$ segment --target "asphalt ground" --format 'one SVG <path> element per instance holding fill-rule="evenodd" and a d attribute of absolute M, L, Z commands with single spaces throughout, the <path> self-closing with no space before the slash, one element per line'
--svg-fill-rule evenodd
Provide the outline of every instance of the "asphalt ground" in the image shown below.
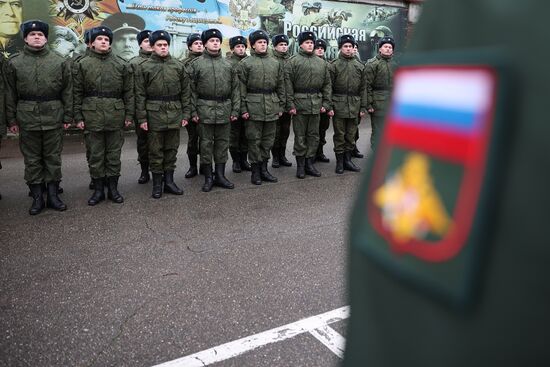
<path fill-rule="evenodd" d="M 87 206 L 89 178 L 81 135 L 66 137 L 63 155 L 63 199 L 69 208 L 64 213 L 47 210 L 34 218 L 27 214 L 31 203 L 23 177 L 23 161 L 15 140 L 3 141 L 0 156 L 3 168 L 0 172 L 0 311 L 0 366 L 152 366 L 335 309 L 346 305 L 346 243 L 348 216 L 361 176 L 355 173 L 335 174 L 331 126 L 325 152 L 332 162 L 315 164 L 324 176 L 300 180 L 295 177 L 295 166 L 270 170 L 280 179 L 276 184 L 251 185 L 249 173 L 234 174 L 228 161 L 227 176 L 237 186 L 233 191 L 216 188 L 210 193 L 201 193 L 202 175 L 191 179 L 182 178 L 188 167 L 185 153 L 187 134 L 182 132 L 175 182 L 186 190 L 183 196 L 164 195 L 159 201 L 150 198 L 151 184 L 137 185 L 139 167 L 136 162 L 135 137 L 127 134 L 122 156 L 122 174 L 119 187 L 126 201 L 122 204 L 104 202 L 94 207 Z M 310 334 L 305 333 L 215 364 L 219 366 L 335 366 L 341 360 Z M 359 147 L 364 154 L 367 150 L 371 128 L 364 121 L 360 126 Z M 331 326 L 345 337 L 345 320 Z M 364 167 L 368 159 L 355 160 Z M 286 155 L 292 157 L 290 143 Z"/>

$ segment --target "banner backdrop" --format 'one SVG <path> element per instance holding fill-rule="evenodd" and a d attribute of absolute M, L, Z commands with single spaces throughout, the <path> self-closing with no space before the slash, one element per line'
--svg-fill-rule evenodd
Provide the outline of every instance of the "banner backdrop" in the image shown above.
<path fill-rule="evenodd" d="M 329 44 L 326 55 L 329 60 L 335 58 L 338 50 L 336 40 L 341 34 L 353 34 L 359 43 L 359 54 L 363 61 L 377 54 L 376 44 L 379 38 L 385 35 L 392 35 L 396 41 L 398 52 L 404 41 L 407 23 L 407 9 L 403 8 L 336 1 L 252 0 L 2 0 L 0 4 L 0 50 L 7 56 L 22 46 L 17 30 L 22 20 L 34 18 L 49 19 L 54 31 L 50 31 L 50 42 L 55 50 L 64 55 L 71 56 L 84 52 L 83 36 L 84 30 L 103 24 L 108 26 L 116 33 L 112 51 L 127 60 L 138 54 L 136 35 L 142 29 L 165 29 L 172 35 L 171 54 L 177 58 L 185 57 L 187 50 L 186 43 L 187 35 L 214 27 L 219 29 L 224 35 L 223 46 L 225 51 L 229 51 L 228 38 L 238 35 L 248 36 L 254 29 L 262 28 L 272 35 L 284 33 L 291 37 L 290 52 L 295 53 L 298 47 L 294 41 L 300 31 L 312 30 Z"/>

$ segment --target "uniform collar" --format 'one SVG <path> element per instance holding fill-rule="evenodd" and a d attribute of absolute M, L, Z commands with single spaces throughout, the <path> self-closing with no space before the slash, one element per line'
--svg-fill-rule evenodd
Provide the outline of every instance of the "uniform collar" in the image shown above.
<path fill-rule="evenodd" d="M 171 56 L 169 53 L 166 57 L 162 57 L 157 54 L 153 52 L 150 57 L 150 59 L 155 61 L 162 62 L 166 62 L 170 60 L 171 60 Z"/>
<path fill-rule="evenodd" d="M 218 53 L 214 54 L 205 49 L 204 53 L 203 51 L 203 56 L 214 59 L 219 58 L 221 58 L 222 54 L 221 48 L 220 51 Z"/>
<path fill-rule="evenodd" d="M 39 49 L 33 48 L 27 45 L 24 46 L 24 52 L 29 55 L 34 56 L 43 56 L 49 53 L 49 48 L 47 44 L 43 47 Z"/>

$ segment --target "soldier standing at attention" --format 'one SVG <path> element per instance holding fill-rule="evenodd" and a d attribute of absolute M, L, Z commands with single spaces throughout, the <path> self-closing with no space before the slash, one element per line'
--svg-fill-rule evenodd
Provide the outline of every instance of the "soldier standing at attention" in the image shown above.
<path fill-rule="evenodd" d="M 137 139 L 137 146 L 138 158 L 141 168 L 141 173 L 138 179 L 138 184 L 144 184 L 150 181 L 149 168 L 148 137 L 147 131 L 140 128 L 135 116 L 134 118 L 134 122 Z M 133 72 L 134 76 L 138 66 L 150 58 L 152 52 L 152 48 L 149 42 L 150 30 L 143 30 L 137 34 L 137 40 L 140 49 L 138 55 L 129 60 L 129 64 L 133 67 Z M 137 112 L 137 105 L 136 110 Z"/>
<path fill-rule="evenodd" d="M 229 149 L 233 162 L 232 169 L 234 173 L 239 173 L 243 170 L 250 171 L 251 167 L 248 161 L 248 147 L 244 121 L 241 116 L 239 119 L 231 124 Z M 242 36 L 236 36 L 229 39 L 229 43 L 232 53 L 227 58 L 235 70 L 237 64 L 243 59 L 247 57 L 246 53 L 247 43 L 246 38 Z"/>
<path fill-rule="evenodd" d="M 197 164 L 197 159 L 199 152 L 199 137 L 196 123 L 187 123 L 186 128 L 188 135 L 188 140 L 187 153 L 190 166 L 184 177 L 189 178 L 195 177 L 198 173 Z M 186 58 L 182 60 L 185 67 L 188 68 L 190 63 L 194 62 L 197 58 L 201 56 L 204 48 L 202 42 L 200 33 L 195 33 L 188 35 L 187 40 L 188 54 Z"/>
<path fill-rule="evenodd" d="M 190 65 L 192 101 L 192 111 L 193 121 L 198 124 L 200 140 L 201 164 L 205 180 L 202 191 L 209 192 L 214 185 L 233 190 L 234 186 L 225 176 L 225 168 L 228 157 L 228 153 L 230 129 L 230 122 L 236 121 L 239 114 L 240 102 L 239 84 L 237 76 L 230 63 L 222 57 L 221 49 L 222 33 L 217 29 L 209 29 L 201 33 L 201 38 L 205 48 L 203 55 Z M 215 164 L 215 179 L 212 174 L 212 160 Z"/>
<path fill-rule="evenodd" d="M 286 157 L 286 145 L 290 133 L 291 115 L 287 112 L 283 112 L 276 123 L 276 128 L 275 139 L 272 151 L 273 160 L 272 165 L 273 168 L 279 168 L 281 165 L 289 167 L 293 165 Z M 290 56 L 288 53 L 289 39 L 287 35 L 284 34 L 274 35 L 272 39 L 273 55 L 283 67 L 286 71 L 286 63 Z M 285 94 L 283 102 L 286 104 L 286 84 L 285 87 Z"/>
<path fill-rule="evenodd" d="M 330 117 L 326 112 L 320 114 L 319 133 L 319 142 L 318 147 L 315 158 L 316 161 L 326 163 L 330 162 L 329 158 L 324 155 L 323 151 L 323 147 L 326 143 L 326 133 L 330 125 Z M 326 62 L 325 55 L 327 44 L 323 39 L 316 39 L 315 44 L 314 51 L 317 56 Z"/>
<path fill-rule="evenodd" d="M 179 61 L 170 56 L 169 51 L 171 36 L 165 31 L 159 30 L 152 33 L 150 37 L 150 43 L 153 49 L 153 54 L 148 60 L 138 66 L 136 73 L 136 93 L 137 115 L 140 128 L 149 132 L 149 158 L 153 179 L 152 197 L 156 199 L 160 198 L 162 194 L 162 180 L 164 174 L 164 192 L 182 196 L 183 192 L 174 182 L 174 174 L 178 149 L 180 142 L 180 127 L 188 125 L 189 115 L 189 86 L 185 66 Z"/>
<path fill-rule="evenodd" d="M 120 175 L 121 165 L 120 159 L 123 142 L 123 128 L 132 125 L 132 117 L 135 112 L 134 91 L 132 68 L 121 58 L 112 54 L 110 46 L 114 35 L 111 30 L 104 26 L 94 27 L 90 32 L 90 40 L 91 44 L 90 53 L 78 62 L 73 70 L 74 78 L 74 111 L 77 127 L 88 132 L 87 144 L 90 151 L 89 166 L 90 173 L 94 182 L 94 192 L 88 201 L 89 205 L 94 206 L 105 199 L 104 187 L 106 180 L 108 191 L 108 198 L 115 203 L 122 203 L 124 199 L 118 190 L 118 180 Z"/>
<path fill-rule="evenodd" d="M 320 178 L 321 174 L 313 165 L 319 142 L 319 127 L 320 113 L 328 112 L 329 117 L 333 115 L 331 103 L 331 84 L 328 64 L 314 54 L 314 44 L 316 37 L 313 32 L 305 31 L 298 34 L 298 41 L 300 48 L 299 53 L 288 60 L 286 74 L 287 74 L 286 83 L 287 109 L 293 117 L 293 127 L 295 136 L 294 147 L 294 152 L 297 162 L 297 178 L 304 179 L 306 174 Z"/>
<path fill-rule="evenodd" d="M 252 165 L 251 183 L 260 185 L 262 181 L 277 182 L 277 178 L 271 175 L 267 168 L 271 150 L 275 139 L 276 122 L 280 117 L 285 106 L 284 66 L 267 53 L 269 38 L 268 34 L 262 30 L 256 30 L 250 34 L 249 39 L 251 47 L 251 55 L 240 62 L 238 66 L 238 74 L 240 79 L 241 105 L 242 117 L 246 122 L 246 132 Z"/>
<path fill-rule="evenodd" d="M 376 135 L 383 125 L 386 109 L 386 105 L 389 101 L 390 96 L 393 84 L 393 71 L 396 65 L 392 58 L 395 45 L 393 38 L 385 35 L 379 42 L 379 52 L 377 56 L 369 60 L 365 65 L 365 69 L 367 85 L 368 107 L 368 111 L 371 116 L 372 121 L 371 146 L 374 151 L 376 141 Z"/>
<path fill-rule="evenodd" d="M 33 202 L 29 212 L 32 215 L 40 214 L 45 205 L 43 198 L 43 185 L 47 185 L 47 206 L 59 211 L 64 211 L 67 207 L 58 196 L 59 183 L 61 179 L 61 157 L 63 128 L 68 128 L 72 121 L 72 82 L 70 62 L 50 50 L 47 42 L 49 25 L 39 20 L 31 20 L 22 24 L 21 31 L 25 44 L 23 52 L 13 56 L 7 61 L 6 78 L 8 90 L 7 95 L 6 116 L 12 133 L 20 133 L 20 147 L 25 161 L 25 179 L 32 193 Z"/>
<path fill-rule="evenodd" d="M 337 159 L 335 172 L 340 175 L 346 170 L 359 172 L 360 168 L 355 165 L 351 159 L 351 154 L 355 145 L 355 137 L 360 117 L 365 116 L 366 112 L 367 97 L 366 93 L 364 67 L 362 63 L 356 59 L 353 49 L 354 39 L 352 35 L 341 35 L 338 40 L 338 46 L 340 50 L 339 57 L 330 64 L 332 87 L 332 98 L 334 110 L 333 124 L 334 130 L 334 149 Z"/>

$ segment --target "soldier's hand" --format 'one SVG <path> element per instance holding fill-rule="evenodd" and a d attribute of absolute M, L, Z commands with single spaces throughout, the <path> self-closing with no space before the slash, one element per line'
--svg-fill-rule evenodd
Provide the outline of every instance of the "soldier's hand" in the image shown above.
<path fill-rule="evenodd" d="M 279 112 L 278 115 L 280 118 L 283 114 L 283 112 Z"/>
<path fill-rule="evenodd" d="M 320 112 L 321 113 L 326 113 L 326 111 L 325 107 L 321 107 Z"/>
<path fill-rule="evenodd" d="M 194 116 L 193 118 L 192 116 L 192 120 L 194 123 L 198 123 L 199 122 L 199 118 L 198 116 Z"/>
<path fill-rule="evenodd" d="M 361 118 L 365 116 L 367 114 L 364 112 L 360 112 L 359 116 L 361 117 Z"/>
<path fill-rule="evenodd" d="M 10 132 L 14 134 L 18 134 L 19 133 L 19 129 L 18 125 L 14 125 L 9 127 Z"/>
<path fill-rule="evenodd" d="M 132 125 L 133 123 L 132 121 L 128 120 L 126 120 L 125 123 L 125 127 L 128 127 Z"/>
<path fill-rule="evenodd" d="M 289 114 L 292 115 L 296 115 L 297 113 L 296 108 L 293 108 L 289 110 Z"/>
<path fill-rule="evenodd" d="M 69 123 L 64 123 L 63 126 L 64 129 L 66 130 L 70 128 L 71 124 Z"/>
<path fill-rule="evenodd" d="M 247 112 L 246 112 L 242 114 L 242 118 L 245 120 L 248 120 L 250 118 L 250 114 Z"/>
<path fill-rule="evenodd" d="M 149 123 L 145 122 L 140 124 L 140 128 L 145 131 L 148 131 L 148 124 Z"/>
<path fill-rule="evenodd" d="M 369 108 L 367 111 L 367 112 L 372 114 L 374 111 L 374 109 L 373 108 Z"/>
<path fill-rule="evenodd" d="M 233 122 L 238 120 L 238 117 L 236 116 L 232 116 L 234 115 L 230 116 L 230 121 Z"/>
<path fill-rule="evenodd" d="M 327 115 L 331 117 L 334 116 L 334 112 L 335 111 L 331 110 L 327 112 Z"/>
<path fill-rule="evenodd" d="M 79 121 L 77 124 L 77 128 L 81 130 L 84 130 L 85 126 L 85 125 L 84 121 Z"/>
<path fill-rule="evenodd" d="M 181 122 L 181 126 L 184 127 L 188 125 L 188 120 L 183 119 Z"/>

